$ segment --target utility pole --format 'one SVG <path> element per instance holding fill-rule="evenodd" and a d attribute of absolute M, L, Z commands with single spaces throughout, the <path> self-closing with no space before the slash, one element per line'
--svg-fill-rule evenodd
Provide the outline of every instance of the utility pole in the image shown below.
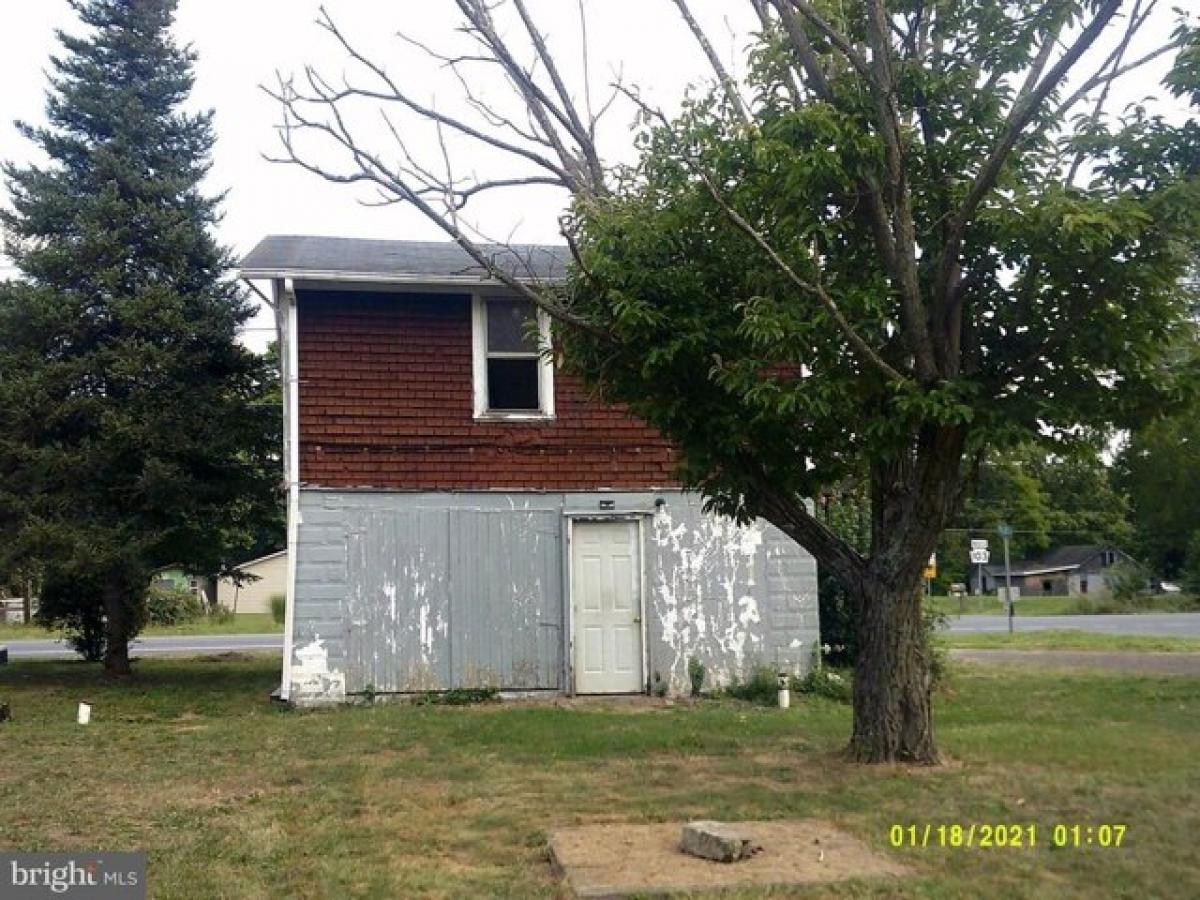
<path fill-rule="evenodd" d="M 1008 623 L 1008 629 L 1009 635 L 1013 633 L 1014 606 L 1012 593 L 1011 572 L 1009 548 L 1009 541 L 1013 532 L 1011 526 L 1005 523 L 999 525 L 998 531 L 1003 541 L 1006 585 L 1005 591 L 1007 607 Z"/>

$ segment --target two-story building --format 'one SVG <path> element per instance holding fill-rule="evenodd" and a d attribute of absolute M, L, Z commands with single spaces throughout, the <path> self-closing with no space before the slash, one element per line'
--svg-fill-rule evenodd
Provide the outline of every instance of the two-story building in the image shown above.
<path fill-rule="evenodd" d="M 745 527 L 702 511 L 700 498 L 679 488 L 673 449 L 654 429 L 595 397 L 545 353 L 549 324 L 530 302 L 512 295 L 454 244 L 283 236 L 265 238 L 242 262 L 242 278 L 269 281 L 280 330 L 289 495 L 287 606 L 281 697 L 300 704 L 343 701 L 348 695 L 398 693 L 489 685 L 514 692 L 629 693 L 652 690 L 656 681 L 682 692 L 691 656 L 705 664 L 711 686 L 747 675 L 756 664 L 805 669 L 818 639 L 816 571 L 813 559 L 776 528 L 760 520 Z M 559 278 L 565 273 L 563 247 L 496 248 L 497 260 L 522 277 Z"/>

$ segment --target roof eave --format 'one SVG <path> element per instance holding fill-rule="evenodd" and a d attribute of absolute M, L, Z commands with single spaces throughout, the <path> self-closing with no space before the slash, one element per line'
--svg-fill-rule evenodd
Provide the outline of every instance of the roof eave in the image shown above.
<path fill-rule="evenodd" d="M 409 273 L 386 273 L 327 271 L 307 269 L 265 269 L 244 267 L 237 270 L 237 277 L 250 280 L 292 279 L 296 281 L 327 281 L 367 284 L 396 284 L 497 287 L 506 285 L 498 279 L 467 275 L 436 275 Z M 523 283 L 534 284 L 540 281 L 562 282 L 565 276 L 540 279 L 515 279 Z"/>

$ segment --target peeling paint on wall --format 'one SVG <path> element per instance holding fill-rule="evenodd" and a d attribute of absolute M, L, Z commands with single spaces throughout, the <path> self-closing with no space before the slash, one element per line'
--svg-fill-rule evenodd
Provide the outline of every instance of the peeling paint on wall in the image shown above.
<path fill-rule="evenodd" d="M 566 514 L 595 513 L 602 498 L 624 511 L 644 511 L 646 677 L 658 671 L 675 693 L 687 691 L 687 660 L 694 655 L 707 666 L 710 687 L 747 675 L 757 664 L 805 665 L 817 636 L 815 564 L 796 545 L 767 523 L 738 524 L 702 513 L 699 498 L 676 491 L 589 494 L 529 493 L 434 494 L 308 491 L 300 497 L 305 516 L 299 535 L 295 644 L 309 656 L 296 663 L 293 696 L 311 691 L 314 695 L 399 692 L 486 686 L 524 690 L 564 690 L 568 648 L 564 574 Z"/>
<path fill-rule="evenodd" d="M 338 703 L 345 700 L 345 675 L 339 671 L 331 671 L 328 662 L 328 654 L 323 642 L 318 634 L 313 641 L 300 647 L 295 651 L 292 669 L 291 696 L 301 703 L 308 705 L 324 703 Z"/>
<path fill-rule="evenodd" d="M 663 505 L 654 516 L 649 536 L 659 551 L 649 598 L 652 619 L 661 625 L 661 642 L 669 651 L 666 659 L 655 660 L 655 668 L 673 691 L 682 691 L 687 683 L 687 662 L 693 655 L 706 665 L 710 684 L 725 684 L 746 674 L 753 662 L 763 662 L 764 637 L 760 626 L 764 621 L 754 591 L 763 543 L 763 524 L 756 521 L 742 527 L 730 518 L 699 514 L 686 504 L 679 519 L 670 505 Z"/>

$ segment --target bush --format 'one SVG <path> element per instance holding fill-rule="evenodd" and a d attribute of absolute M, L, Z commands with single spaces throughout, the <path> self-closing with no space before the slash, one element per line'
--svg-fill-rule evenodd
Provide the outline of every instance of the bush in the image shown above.
<path fill-rule="evenodd" d="M 105 649 L 104 616 L 101 586 L 95 576 L 88 574 L 76 574 L 55 570 L 46 572 L 39 598 L 39 606 L 34 620 L 43 627 L 64 631 L 69 644 L 86 660 L 94 662 L 102 659 Z M 140 610 L 133 610 L 134 617 L 140 630 Z"/>
<path fill-rule="evenodd" d="M 1136 607 L 1138 598 L 1147 593 L 1148 579 L 1145 572 L 1139 567 L 1133 564 L 1122 562 L 1108 569 L 1106 575 L 1108 583 L 1108 594 L 1114 602 L 1128 608 Z"/>
<path fill-rule="evenodd" d="M 1192 536 L 1187 545 L 1185 560 L 1180 576 L 1183 589 L 1192 595 L 1200 595 L 1200 530 L 1197 530 Z"/>
<path fill-rule="evenodd" d="M 653 696 L 661 698 L 667 695 L 669 687 L 668 682 L 663 678 L 658 670 L 653 672 L 650 691 Z"/>
<path fill-rule="evenodd" d="M 286 599 L 285 595 L 276 593 L 271 595 L 269 599 L 271 615 L 275 623 L 280 625 L 284 624 L 286 615 Z"/>
<path fill-rule="evenodd" d="M 689 657 L 687 665 L 691 694 L 692 697 L 699 697 L 701 694 L 706 674 L 706 667 L 697 657 Z"/>
<path fill-rule="evenodd" d="M 499 695 L 498 689 L 494 687 L 480 687 L 478 688 L 457 688 L 440 692 L 427 692 L 412 699 L 415 705 L 434 705 L 463 706 L 491 702 L 497 700 Z M 369 685 L 367 691 L 363 693 L 368 699 L 373 701 L 377 693 L 373 685 Z"/>
<path fill-rule="evenodd" d="M 948 679 L 950 669 L 949 652 L 944 643 L 936 640 L 937 633 L 945 628 L 948 622 L 948 615 L 925 604 L 922 609 L 924 629 L 924 639 L 929 657 L 931 688 L 935 690 L 944 684 Z"/>
<path fill-rule="evenodd" d="M 753 669 L 748 680 L 744 682 L 735 679 L 724 691 L 725 695 L 732 698 L 763 705 L 776 705 L 779 687 L 778 674 L 771 666 L 761 665 Z"/>
<path fill-rule="evenodd" d="M 791 690 L 798 694 L 826 697 L 841 703 L 849 703 L 852 699 L 853 686 L 852 675 L 849 670 L 814 666 L 808 674 L 802 677 L 792 677 L 790 684 Z"/>
<path fill-rule="evenodd" d="M 171 626 L 195 621 L 203 616 L 205 611 L 201 599 L 190 591 L 166 584 L 154 584 L 146 591 L 146 609 L 148 621 L 152 624 L 163 626 Z"/>
<path fill-rule="evenodd" d="M 226 623 L 232 621 L 235 617 L 233 610 L 227 607 L 221 605 L 217 605 L 210 608 L 207 612 L 208 619 L 215 623 Z"/>

